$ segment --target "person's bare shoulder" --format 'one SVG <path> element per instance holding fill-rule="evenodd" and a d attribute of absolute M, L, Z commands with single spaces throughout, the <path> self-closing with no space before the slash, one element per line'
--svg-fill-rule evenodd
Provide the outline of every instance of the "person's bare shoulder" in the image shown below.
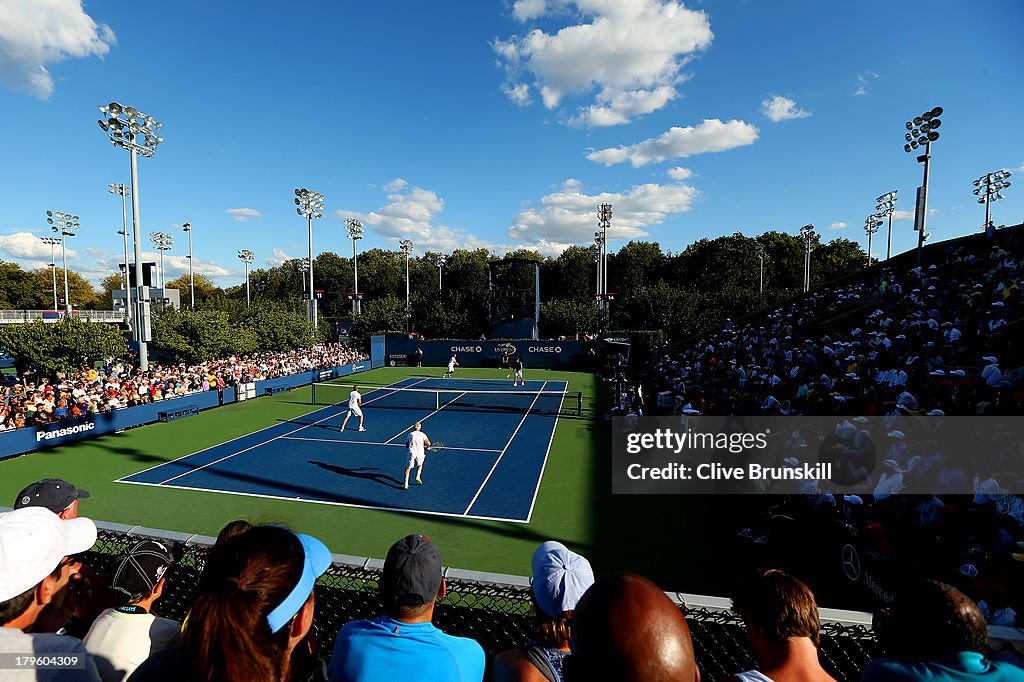
<path fill-rule="evenodd" d="M 500 653 L 494 658 L 493 675 L 493 682 L 547 682 L 547 678 L 530 662 L 522 650 L 517 648 Z"/>

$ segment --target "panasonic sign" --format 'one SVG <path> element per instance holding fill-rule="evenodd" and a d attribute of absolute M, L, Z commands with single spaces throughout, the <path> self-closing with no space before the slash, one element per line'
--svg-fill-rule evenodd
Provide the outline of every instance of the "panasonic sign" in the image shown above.
<path fill-rule="evenodd" d="M 50 431 L 37 431 L 36 437 L 37 442 L 59 438 L 66 436 L 82 433 L 95 429 L 95 423 L 90 421 L 82 424 Z"/>

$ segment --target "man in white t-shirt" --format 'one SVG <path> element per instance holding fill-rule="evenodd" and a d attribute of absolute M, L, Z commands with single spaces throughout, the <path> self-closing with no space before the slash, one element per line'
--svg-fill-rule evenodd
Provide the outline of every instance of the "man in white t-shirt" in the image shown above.
<path fill-rule="evenodd" d="M 166 571 L 175 561 L 172 551 L 162 542 L 147 540 L 136 543 L 117 559 L 111 587 L 125 596 L 127 603 L 117 608 L 105 610 L 97 617 L 83 641 L 85 647 L 92 655 L 103 682 L 121 682 L 129 677 L 151 654 L 179 642 L 181 625 L 176 621 L 156 616 L 152 612 L 154 602 L 162 596 Z"/>
<path fill-rule="evenodd" d="M 454 376 L 454 370 L 458 363 L 454 353 L 449 361 L 447 371 L 443 378 L 448 378 Z"/>
<path fill-rule="evenodd" d="M 363 413 L 361 409 L 361 395 L 358 390 L 358 386 L 353 386 L 353 390 L 350 392 L 348 402 L 348 411 L 341 427 L 339 431 L 344 431 L 350 417 L 354 414 L 359 417 L 359 431 L 365 431 L 363 424 Z"/>
<path fill-rule="evenodd" d="M 421 423 L 417 421 L 407 438 L 408 460 L 405 472 L 405 478 L 404 489 L 408 489 L 409 485 L 409 476 L 412 468 L 416 465 L 417 469 L 415 484 L 422 484 L 421 476 L 425 455 L 425 449 L 430 447 L 431 443 L 428 437 L 421 429 Z"/>

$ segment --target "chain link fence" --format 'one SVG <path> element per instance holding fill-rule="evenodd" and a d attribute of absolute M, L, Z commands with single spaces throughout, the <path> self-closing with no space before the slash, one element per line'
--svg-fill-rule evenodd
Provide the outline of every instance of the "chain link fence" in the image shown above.
<path fill-rule="evenodd" d="M 527 643 L 532 637 L 533 617 L 528 578 L 494 575 L 447 569 L 448 594 L 435 608 L 434 623 L 446 633 L 473 638 L 481 644 L 489 659 L 499 652 Z M 83 560 L 100 575 L 111 575 L 114 558 L 129 546 L 146 538 L 177 543 L 180 560 L 167 572 L 167 584 L 156 609 L 164 617 L 184 620 L 213 538 L 104 524 L 100 524 L 98 542 Z M 328 658 L 339 628 L 353 620 L 374 618 L 384 610 L 377 589 L 383 561 L 336 555 L 335 562 L 317 584 L 316 622 L 320 655 Z M 686 613 L 703 679 L 715 680 L 756 666 L 741 619 L 729 611 L 716 608 L 685 606 L 680 595 L 670 594 Z M 865 665 L 881 651 L 871 632 L 863 626 L 830 622 L 823 624 L 820 655 L 824 668 L 838 680 L 859 680 Z"/>

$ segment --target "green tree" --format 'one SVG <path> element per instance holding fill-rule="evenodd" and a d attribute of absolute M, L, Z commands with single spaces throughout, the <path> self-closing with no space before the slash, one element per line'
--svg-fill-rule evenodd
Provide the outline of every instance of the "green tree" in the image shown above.
<path fill-rule="evenodd" d="M 357 321 L 352 335 L 365 338 L 373 334 L 400 331 L 405 330 L 405 300 L 391 295 L 364 301 L 362 312 Z"/>
<path fill-rule="evenodd" d="M 67 273 L 71 306 L 76 310 L 91 309 L 97 309 L 100 295 L 88 281 L 78 273 L 69 269 Z M 52 305 L 52 274 L 49 268 L 42 268 L 33 271 L 35 300 L 34 307 L 49 309 Z M 59 301 L 64 295 L 63 270 L 57 269 L 57 293 Z M 63 309 L 63 304 L 59 303 L 58 307 Z"/>
<path fill-rule="evenodd" d="M 0 309 L 35 309 L 38 303 L 36 293 L 35 279 L 32 273 L 26 272 L 16 263 L 0 261 Z M 52 298 L 51 303 L 45 307 L 52 307 Z"/>
<path fill-rule="evenodd" d="M 542 294 L 545 299 L 559 298 L 593 302 L 596 291 L 596 265 L 594 260 L 596 252 L 594 248 L 573 245 L 567 248 L 542 271 Z"/>
<path fill-rule="evenodd" d="M 311 331 L 311 327 L 304 314 L 289 310 L 283 306 L 270 303 L 259 303 L 248 309 L 242 309 L 230 320 L 233 326 L 247 330 L 255 339 L 259 349 L 265 351 L 283 351 L 312 346 L 315 340 Z"/>
<path fill-rule="evenodd" d="M 152 327 L 153 347 L 177 362 L 196 363 L 209 359 L 234 354 L 244 355 L 261 349 L 258 337 L 250 328 L 230 322 L 227 312 L 219 310 L 176 310 L 169 308 L 162 311 L 154 318 Z"/>
<path fill-rule="evenodd" d="M 665 262 L 665 257 L 658 243 L 632 240 L 620 249 L 609 263 L 609 290 L 625 295 L 639 287 L 652 285 L 661 280 Z"/>
<path fill-rule="evenodd" d="M 580 334 L 597 330 L 599 326 L 599 311 L 595 300 L 583 301 L 568 299 L 556 299 L 542 304 L 540 324 L 541 333 L 547 337 L 554 337 L 563 336 L 571 338 L 579 338 Z"/>
<path fill-rule="evenodd" d="M 117 325 L 89 321 L 71 317 L 65 317 L 55 322 L 49 323 L 39 320 L 30 323 L 9 325 L 0 329 L 0 349 L 14 357 L 18 372 L 35 371 L 47 374 L 73 371 L 88 363 L 104 358 L 122 356 L 128 351 L 124 333 Z"/>
<path fill-rule="evenodd" d="M 224 291 L 214 283 L 210 277 L 200 274 L 193 274 L 196 308 L 217 307 L 223 307 Z M 186 273 L 180 277 L 168 282 L 166 288 L 179 290 L 180 302 L 182 309 L 190 307 L 191 300 L 190 283 L 190 276 Z"/>

